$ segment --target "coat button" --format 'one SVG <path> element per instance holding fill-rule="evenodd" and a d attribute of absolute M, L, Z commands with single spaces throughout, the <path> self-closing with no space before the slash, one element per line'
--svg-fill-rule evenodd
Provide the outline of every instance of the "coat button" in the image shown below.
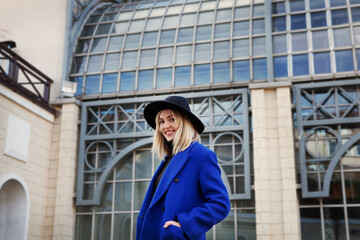
<path fill-rule="evenodd" d="M 165 207 L 162 207 L 162 212 L 166 211 L 165 210 Z"/>
<path fill-rule="evenodd" d="M 175 183 L 178 183 L 179 181 L 178 177 L 177 179 L 176 177 L 174 180 Z"/>

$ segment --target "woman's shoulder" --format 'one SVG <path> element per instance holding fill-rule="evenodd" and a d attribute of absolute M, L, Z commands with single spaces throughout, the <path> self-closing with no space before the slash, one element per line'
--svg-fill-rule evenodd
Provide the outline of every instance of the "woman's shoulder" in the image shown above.
<path fill-rule="evenodd" d="M 191 152 L 193 154 L 206 154 L 204 155 L 211 154 L 215 154 L 212 150 L 198 142 L 194 142 L 192 147 Z"/>

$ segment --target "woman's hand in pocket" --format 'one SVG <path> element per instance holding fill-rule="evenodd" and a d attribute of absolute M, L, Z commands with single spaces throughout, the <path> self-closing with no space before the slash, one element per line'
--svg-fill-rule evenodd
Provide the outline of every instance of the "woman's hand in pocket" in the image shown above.
<path fill-rule="evenodd" d="M 173 221 L 167 221 L 164 226 L 164 228 L 166 228 L 171 225 L 177 226 L 177 227 L 181 228 L 181 226 L 179 222 Z"/>

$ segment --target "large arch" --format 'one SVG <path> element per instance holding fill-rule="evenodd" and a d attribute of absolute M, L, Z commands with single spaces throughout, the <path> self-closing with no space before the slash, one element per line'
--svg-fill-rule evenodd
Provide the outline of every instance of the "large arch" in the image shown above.
<path fill-rule="evenodd" d="M 27 239 L 27 235 L 29 219 L 30 206 L 29 195 L 28 190 L 24 181 L 21 177 L 14 174 L 7 174 L 7 175 L 0 177 L 0 239 L 25 240 Z"/>
<path fill-rule="evenodd" d="M 322 192 L 324 197 L 329 197 L 330 185 L 332 176 L 334 171 L 337 164 L 344 155 L 346 152 L 348 150 L 357 142 L 360 140 L 360 132 L 358 132 L 343 145 L 341 147 L 332 159 L 328 168 L 325 175 L 324 182 L 323 190 Z"/>

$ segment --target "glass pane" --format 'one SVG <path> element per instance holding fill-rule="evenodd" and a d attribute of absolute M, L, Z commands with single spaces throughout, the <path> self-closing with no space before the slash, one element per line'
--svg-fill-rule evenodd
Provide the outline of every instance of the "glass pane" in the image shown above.
<path fill-rule="evenodd" d="M 265 23 L 264 19 L 256 19 L 258 20 L 253 20 L 252 29 L 252 34 L 264 34 L 265 32 Z"/>
<path fill-rule="evenodd" d="M 326 19 L 326 15 L 325 11 L 321 12 L 315 12 L 311 13 L 311 27 L 314 28 L 319 27 L 323 27 L 327 25 Z"/>
<path fill-rule="evenodd" d="M 310 7 L 310 9 L 314 9 L 325 8 L 325 5 L 324 0 L 318 0 L 314 1 L 309 1 Z"/>
<path fill-rule="evenodd" d="M 267 78 L 267 68 L 266 59 L 254 59 L 253 62 L 253 76 L 254 80 L 265 79 Z"/>
<path fill-rule="evenodd" d="M 192 59 L 192 45 L 187 45 L 189 46 L 181 46 L 177 47 L 176 56 L 176 64 L 191 63 Z"/>
<path fill-rule="evenodd" d="M 140 47 L 139 46 L 140 40 L 140 34 L 133 34 L 131 35 L 127 35 L 125 45 L 125 49 L 136 48 Z"/>
<path fill-rule="evenodd" d="M 167 31 L 162 31 L 161 34 L 160 41 L 160 45 L 170 44 L 174 44 L 175 34 L 175 30 L 165 30 Z"/>
<path fill-rule="evenodd" d="M 274 73 L 275 77 L 286 77 L 288 76 L 287 65 L 287 56 L 283 56 L 279 57 L 274 57 Z"/>
<path fill-rule="evenodd" d="M 249 60 L 246 60 L 242 61 L 237 61 L 233 62 L 233 81 L 246 81 L 250 80 L 250 64 Z"/>
<path fill-rule="evenodd" d="M 165 8 L 163 7 L 159 8 L 153 8 L 150 14 L 150 17 L 157 17 L 161 16 L 165 14 Z"/>
<path fill-rule="evenodd" d="M 91 52 L 101 52 L 105 50 L 105 46 L 107 41 L 107 38 L 95 38 L 92 43 Z"/>
<path fill-rule="evenodd" d="M 213 73 L 214 83 L 227 82 L 231 81 L 230 80 L 230 63 L 228 62 L 224 62 L 226 63 L 214 63 L 213 68 Z"/>
<path fill-rule="evenodd" d="M 157 42 L 158 32 L 146 32 L 148 33 L 144 33 L 143 38 L 142 46 L 144 47 L 155 46 Z"/>
<path fill-rule="evenodd" d="M 205 24 L 212 23 L 213 21 L 214 12 L 213 11 L 209 11 L 207 12 L 200 12 L 198 18 L 198 24 Z"/>
<path fill-rule="evenodd" d="M 72 67 L 72 71 L 70 72 L 75 73 L 83 73 L 85 71 L 85 67 L 87 58 L 86 56 L 84 57 L 75 57 L 73 61 Z"/>
<path fill-rule="evenodd" d="M 345 219 L 344 216 L 344 208 L 323 208 L 324 214 L 325 239 L 347 240 L 346 239 Z"/>
<path fill-rule="evenodd" d="M 215 9 L 216 5 L 217 2 L 215 1 L 205 1 L 201 3 L 200 11 L 201 10 L 208 10 Z"/>
<path fill-rule="evenodd" d="M 130 235 L 131 231 L 131 214 L 129 213 L 125 213 L 127 214 L 114 214 L 114 228 L 113 232 L 114 234 L 113 239 L 131 239 Z"/>
<path fill-rule="evenodd" d="M 131 211 L 131 205 L 132 187 L 132 183 L 130 182 L 119 182 L 121 183 L 116 183 L 115 196 L 115 211 Z"/>
<path fill-rule="evenodd" d="M 179 16 L 168 16 L 164 18 L 163 27 L 164 28 L 175 28 L 178 24 L 178 22 Z"/>
<path fill-rule="evenodd" d="M 121 75 L 120 86 L 120 90 L 121 92 L 128 91 L 133 91 L 135 88 L 135 72 L 122 72 Z"/>
<path fill-rule="evenodd" d="M 305 9 L 305 5 L 304 0 L 290 0 L 290 11 L 293 12 L 300 11 L 304 11 Z"/>
<path fill-rule="evenodd" d="M 250 51 L 249 43 L 249 39 L 242 39 L 240 40 L 234 40 L 233 43 L 233 58 L 244 57 L 249 57 Z"/>
<path fill-rule="evenodd" d="M 107 54 L 106 57 L 105 63 L 104 70 L 118 70 L 119 68 L 120 57 L 120 53 L 115 53 L 113 54 Z"/>
<path fill-rule="evenodd" d="M 102 70 L 103 60 L 104 55 L 92 55 L 94 56 L 90 56 L 89 59 L 87 72 L 100 72 Z"/>
<path fill-rule="evenodd" d="M 146 24 L 146 28 L 144 28 L 148 31 L 156 30 L 160 29 L 162 23 L 162 19 L 160 18 L 151 18 L 150 20 L 149 18 Z"/>
<path fill-rule="evenodd" d="M 137 65 L 137 60 L 138 52 L 136 51 L 132 51 L 130 52 L 124 52 L 123 56 L 122 65 L 122 69 L 128 69 L 135 68 Z"/>
<path fill-rule="evenodd" d="M 327 30 L 323 30 L 325 31 L 320 31 L 312 32 L 313 37 L 312 38 L 313 42 L 312 42 L 314 51 L 315 50 L 318 49 L 325 49 L 329 48 L 329 46 Z"/>
<path fill-rule="evenodd" d="M 253 17 L 261 17 L 265 15 L 264 10 L 264 5 L 254 5 L 253 8 Z"/>
<path fill-rule="evenodd" d="M 166 15 L 178 14 L 181 13 L 182 8 L 183 7 L 179 5 L 177 6 L 169 6 L 167 11 Z"/>
<path fill-rule="evenodd" d="M 225 21 L 230 21 L 232 17 L 232 9 L 225 9 L 221 10 L 217 10 L 216 17 L 216 22 Z"/>
<path fill-rule="evenodd" d="M 175 87 L 182 86 L 189 86 L 191 83 L 191 67 L 189 66 L 185 66 L 183 67 L 176 67 L 175 70 Z"/>
<path fill-rule="evenodd" d="M 276 3 L 272 3 L 272 14 L 278 14 L 285 13 L 286 11 L 285 6 L 285 2 L 280 2 Z"/>
<path fill-rule="evenodd" d="M 321 217 L 319 208 L 302 208 L 300 209 L 301 231 L 302 238 L 303 240 L 310 239 L 322 239 L 322 238 Z"/>
<path fill-rule="evenodd" d="M 152 155 L 151 151 L 138 151 L 137 153 L 136 151 L 135 164 L 135 177 L 136 179 L 151 178 L 152 172 Z"/>
<path fill-rule="evenodd" d="M 173 48 L 171 47 L 169 48 L 161 48 L 159 49 L 158 58 L 158 65 L 160 66 L 167 65 L 171 65 L 173 61 L 172 62 L 173 56 Z"/>
<path fill-rule="evenodd" d="M 138 19 L 147 17 L 149 10 L 137 10 L 134 15 L 133 18 L 134 19 Z"/>
<path fill-rule="evenodd" d="M 157 71 L 157 75 L 156 88 L 160 89 L 161 88 L 170 88 L 172 85 L 172 68 L 166 68 L 162 69 L 158 69 Z"/>
<path fill-rule="evenodd" d="M 230 42 L 228 41 L 224 41 L 226 42 L 215 42 L 214 45 L 214 60 L 220 60 L 229 59 L 230 55 Z"/>
<path fill-rule="evenodd" d="M 82 94 L 83 90 L 83 79 L 85 79 L 81 76 L 82 77 L 77 77 L 71 78 L 71 81 L 78 83 L 77 84 L 75 96 L 78 96 Z"/>
<path fill-rule="evenodd" d="M 275 32 L 286 31 L 286 17 L 274 17 L 272 20 L 272 31 Z"/>
<path fill-rule="evenodd" d="M 287 44 L 286 35 L 276 35 L 274 36 L 273 37 L 273 53 L 283 53 L 287 52 Z"/>
<path fill-rule="evenodd" d="M 179 43 L 188 42 L 192 42 L 193 40 L 193 36 L 194 28 L 181 28 L 183 29 L 179 29 L 178 36 L 178 38 L 177 42 Z"/>
<path fill-rule="evenodd" d="M 330 55 L 329 52 L 326 52 L 322 53 L 314 53 L 314 66 L 315 74 L 328 73 L 332 72 L 331 71 L 330 59 Z"/>
<path fill-rule="evenodd" d="M 334 43 L 335 47 L 338 47 L 351 46 L 350 31 L 350 29 L 348 28 L 342 28 L 338 29 L 333 29 L 333 33 Z"/>
<path fill-rule="evenodd" d="M 123 158 L 116 166 L 116 179 L 118 180 L 131 179 L 132 177 L 132 171 L 133 167 L 132 160 L 132 155 L 130 154 Z M 120 140 L 117 145 L 121 145 L 122 143 Z M 118 149 L 122 147 L 119 146 L 118 148 Z"/>
<path fill-rule="evenodd" d="M 94 32 L 96 26 L 94 25 L 90 25 L 92 26 L 85 26 L 81 33 L 81 37 L 83 37 L 92 36 Z"/>
<path fill-rule="evenodd" d="M 90 39 L 85 39 L 83 40 L 78 40 L 78 43 L 77 44 L 75 53 L 87 53 L 89 49 L 90 41 Z"/>
<path fill-rule="evenodd" d="M 239 239 L 256 239 L 256 215 L 253 210 L 246 210 L 238 209 L 237 212 L 237 227 Z M 246 229 L 246 231 L 243 230 Z"/>
<path fill-rule="evenodd" d="M 100 215 L 95 215 L 95 219 L 94 234 L 95 239 L 110 239 L 111 231 L 111 214 L 98 214 Z"/>
<path fill-rule="evenodd" d="M 180 26 L 189 26 L 189 25 L 193 26 L 195 23 L 195 16 L 197 15 L 193 14 L 184 14 L 186 15 L 182 15 L 180 23 Z"/>
<path fill-rule="evenodd" d="M 346 5 L 346 0 L 330 0 L 330 6 L 333 7 Z"/>
<path fill-rule="evenodd" d="M 292 50 L 295 51 L 303 51 L 308 49 L 307 40 L 307 33 L 305 32 L 301 32 L 303 33 L 293 33 L 291 34 L 292 42 Z"/>
<path fill-rule="evenodd" d="M 228 23 L 224 24 L 216 24 L 215 27 L 215 39 L 224 38 L 229 38 L 230 36 L 230 24 Z"/>
<path fill-rule="evenodd" d="M 120 23 L 115 23 L 112 30 L 112 34 L 122 34 L 126 33 L 128 24 L 128 22 L 118 22 Z"/>
<path fill-rule="evenodd" d="M 140 210 L 142 204 L 147 190 L 150 182 L 146 181 L 148 182 L 135 182 L 135 186 L 134 203 L 134 210 Z"/>
<path fill-rule="evenodd" d="M 95 35 L 100 35 L 109 34 L 110 29 L 112 25 L 113 24 L 99 24 Z"/>
<path fill-rule="evenodd" d="M 76 216 L 75 235 L 75 239 L 78 240 L 84 240 L 91 239 L 92 219 L 92 215 L 79 215 L 77 216 Z"/>
<path fill-rule="evenodd" d="M 211 39 L 212 31 L 212 26 L 210 25 L 206 26 L 201 26 L 197 27 L 196 34 L 196 41 L 206 40 L 210 40 Z"/>
<path fill-rule="evenodd" d="M 360 68 L 360 49 L 357 49 L 356 52 L 356 56 L 357 66 L 357 70 L 359 70 Z"/>
<path fill-rule="evenodd" d="M 117 82 L 118 74 L 116 73 L 112 73 L 114 74 L 104 74 L 103 76 L 103 80 L 102 93 L 113 93 L 117 91 Z"/>
<path fill-rule="evenodd" d="M 308 56 L 307 54 L 303 54 L 301 55 L 294 55 L 293 58 L 293 76 L 308 75 L 309 73 L 309 69 Z"/>
<path fill-rule="evenodd" d="M 344 50 L 342 51 L 335 51 L 336 66 L 336 70 L 337 72 L 348 71 L 352 71 L 354 70 L 354 66 L 353 59 L 352 50 Z"/>
<path fill-rule="evenodd" d="M 194 83 L 195 85 L 208 84 L 210 83 L 210 64 L 205 64 L 201 65 L 195 65 L 194 70 Z"/>
<path fill-rule="evenodd" d="M 260 37 L 262 38 L 253 38 L 252 45 L 252 55 L 254 56 L 265 55 L 266 53 L 266 48 L 265 37 Z"/>
<path fill-rule="evenodd" d="M 122 48 L 123 40 L 124 37 L 122 36 L 112 36 L 114 37 L 110 37 L 108 48 L 108 51 L 116 50 L 120 50 Z"/>
<path fill-rule="evenodd" d="M 152 89 L 153 87 L 154 70 L 142 70 L 144 71 L 139 71 L 138 82 L 138 88 L 139 90 L 143 90 Z"/>
<path fill-rule="evenodd" d="M 360 27 L 355 27 L 354 29 L 353 27 L 354 33 L 354 39 L 355 45 L 360 45 Z"/>
<path fill-rule="evenodd" d="M 207 44 L 197 44 L 195 47 L 195 62 L 208 61 L 210 61 L 211 45 L 210 43 L 205 43 Z"/>
<path fill-rule="evenodd" d="M 360 22 L 360 7 L 356 8 L 352 8 L 351 11 L 352 16 L 352 20 L 355 24 L 355 22 Z"/>
<path fill-rule="evenodd" d="M 360 233 L 358 230 L 360 227 L 360 208 L 358 207 L 348 207 L 347 210 L 349 226 L 349 229 L 350 239 L 360 239 Z"/>
<path fill-rule="evenodd" d="M 237 19 L 246 18 L 246 19 L 250 17 L 250 8 L 248 7 L 240 7 L 235 9 L 235 14 L 234 19 Z"/>
<path fill-rule="evenodd" d="M 306 21 L 305 14 L 302 14 L 298 15 L 292 15 L 291 18 L 291 30 L 305 29 L 306 27 Z"/>
<path fill-rule="evenodd" d="M 128 32 L 139 32 L 143 30 L 144 26 L 145 20 L 134 20 L 136 21 L 131 21 L 130 26 Z"/>
<path fill-rule="evenodd" d="M 216 239 L 238 239 L 236 238 L 235 238 L 234 219 L 234 212 L 235 211 L 231 210 L 228 216 L 221 222 L 216 225 Z"/>
<path fill-rule="evenodd" d="M 153 67 L 155 64 L 155 49 L 150 49 L 146 50 L 142 50 L 141 52 L 140 59 L 140 67 Z"/>
<path fill-rule="evenodd" d="M 241 22 L 235 22 L 233 28 L 234 28 L 233 31 L 233 35 L 234 37 L 241 36 L 248 36 L 249 34 L 249 21 L 243 21 Z"/>
<path fill-rule="evenodd" d="M 342 9 L 338 10 L 332 10 L 331 13 L 332 24 L 334 25 L 345 24 L 349 22 L 348 18 L 348 14 L 347 9 Z"/>

